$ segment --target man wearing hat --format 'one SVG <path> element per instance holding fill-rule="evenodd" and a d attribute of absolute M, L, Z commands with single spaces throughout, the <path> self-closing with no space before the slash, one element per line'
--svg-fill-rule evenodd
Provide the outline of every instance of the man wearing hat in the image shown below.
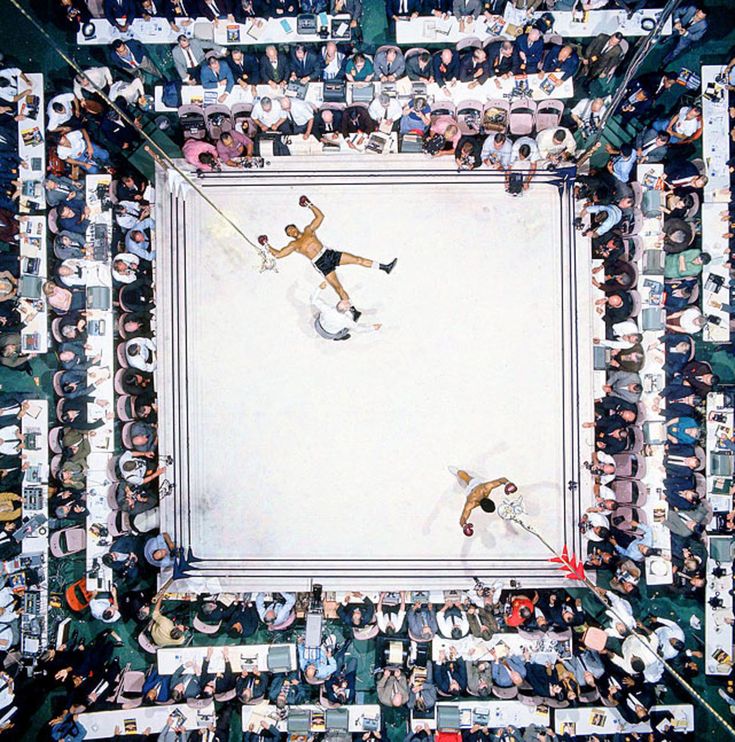
<path fill-rule="evenodd" d="M 465 505 L 462 511 L 459 522 L 466 536 L 473 536 L 474 526 L 468 520 L 471 513 L 478 506 L 488 513 L 492 513 L 496 508 L 494 501 L 489 496 L 492 491 L 499 486 L 504 485 L 506 494 L 511 494 L 517 490 L 516 485 L 506 478 L 501 478 L 486 482 L 464 470 L 449 466 L 449 470 L 465 488 L 467 495 Z"/>

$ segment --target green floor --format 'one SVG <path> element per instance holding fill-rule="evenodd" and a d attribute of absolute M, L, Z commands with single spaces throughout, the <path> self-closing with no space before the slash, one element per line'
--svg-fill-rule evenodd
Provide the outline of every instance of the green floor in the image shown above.
<path fill-rule="evenodd" d="M 47 90 L 69 86 L 71 73 L 66 65 L 7 0 L 2 0 L 3 33 L 0 37 L 0 51 L 12 62 L 29 71 L 43 71 L 48 80 Z M 724 0 L 709 0 L 703 4 L 710 10 L 710 32 L 702 44 L 673 63 L 695 69 L 702 63 L 725 63 L 735 50 L 735 3 Z M 702 642 L 689 627 L 689 617 L 694 614 L 703 623 L 703 609 L 701 604 L 672 597 L 660 591 L 649 591 L 636 607 L 639 617 L 651 614 L 674 618 L 685 628 L 691 649 Z M 57 365 L 53 354 L 33 359 L 33 376 L 0 368 L 0 392 L 28 392 L 54 400 L 51 391 L 51 377 Z M 85 66 L 105 63 L 104 50 L 94 47 L 76 47 L 71 34 L 52 25 L 50 13 L 54 0 L 44 2 L 23 0 L 23 5 L 42 21 L 57 43 L 70 52 L 78 64 Z M 372 642 L 354 642 L 349 653 L 358 659 L 358 691 L 362 702 L 376 701 L 373 678 L 374 650 Z M 364 47 L 369 52 L 387 40 L 384 3 L 377 0 L 364 0 Z M 130 663 L 133 668 L 143 669 L 150 660 L 136 651 L 137 643 L 129 625 L 117 624 L 115 628 L 126 644 L 117 651 L 123 665 Z M 735 360 L 732 353 L 720 347 L 703 347 L 702 356 L 711 358 L 724 382 L 735 383 Z M 730 719 L 729 710 L 716 691 L 726 683 L 699 676 L 693 684 L 720 713 Z M 51 715 L 52 698 L 46 698 L 35 715 L 33 728 L 23 735 L 22 739 L 48 739 L 47 723 Z M 389 709 L 385 712 L 390 742 L 400 742 L 406 730 L 406 711 Z M 708 715 L 701 709 L 697 715 L 697 731 L 708 739 L 723 739 L 724 735 Z M 616 145 L 633 134 L 632 130 L 622 130 L 618 121 L 613 121 L 605 140 Z M 62 578 L 69 581 L 83 573 L 83 560 L 65 560 Z M 167 48 L 151 46 L 157 61 L 173 76 L 170 52 Z M 645 63 L 640 72 L 658 69 L 665 51 L 656 47 Z M 599 606 L 585 590 L 579 594 L 588 603 L 591 613 L 599 612 Z M 77 622 L 81 631 L 95 634 L 99 626 Z M 231 738 L 233 742 L 240 739 L 238 722 L 233 720 Z M 174 146 L 164 133 L 155 135 L 166 148 Z M 194 644 L 211 643 L 210 637 L 195 636 Z M 257 641 L 271 641 L 264 630 L 253 638 Z M 599 152 L 592 164 L 599 164 L 605 160 Z M 593 87 L 591 93 L 610 92 L 600 87 Z M 670 699 L 673 681 L 668 681 Z"/>

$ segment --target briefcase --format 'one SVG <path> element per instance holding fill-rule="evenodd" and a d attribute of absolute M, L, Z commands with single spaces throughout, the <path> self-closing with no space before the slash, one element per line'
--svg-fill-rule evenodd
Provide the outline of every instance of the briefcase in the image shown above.
<path fill-rule="evenodd" d="M 275 673 L 291 671 L 291 655 L 289 645 L 281 645 L 279 646 L 271 646 L 268 648 L 267 661 L 267 667 L 269 671 Z"/>
<path fill-rule="evenodd" d="M 296 708 L 290 708 L 287 719 L 287 729 L 290 734 L 306 734 L 309 732 L 311 717 L 310 711 Z"/>
<path fill-rule="evenodd" d="M 330 80 L 323 83 L 323 101 L 330 103 L 341 103 L 346 101 L 346 84 L 344 80 Z"/>
<path fill-rule="evenodd" d="M 316 35 L 318 30 L 317 23 L 317 16 L 314 14 L 301 14 L 297 16 L 297 33 L 300 35 Z"/>

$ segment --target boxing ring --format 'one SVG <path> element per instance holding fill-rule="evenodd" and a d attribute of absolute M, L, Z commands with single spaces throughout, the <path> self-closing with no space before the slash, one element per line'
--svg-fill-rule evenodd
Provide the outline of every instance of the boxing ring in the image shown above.
<path fill-rule="evenodd" d="M 412 156 L 279 158 L 264 170 L 206 175 L 197 182 L 248 235 L 267 234 L 275 248 L 286 245 L 285 224 L 308 224 L 312 213 L 297 206 L 304 192 L 326 215 L 318 234 L 326 246 L 386 262 L 399 257 L 392 275 L 351 265 L 337 272 L 366 323 L 381 322 L 383 329 L 336 344 L 315 335 L 309 296 L 322 279 L 305 257 L 295 254 L 278 261 L 278 272 L 259 273 L 260 259 L 194 192 L 167 185 L 165 173 L 158 173 L 156 286 L 160 455 L 174 458 L 166 476 L 176 486 L 161 503 L 162 525 L 182 551 L 174 572 L 183 590 L 309 589 L 315 581 L 330 589 L 456 588 L 473 576 L 544 585 L 561 583 L 542 544 L 494 515 L 474 511 L 475 537 L 466 539 L 457 523 L 465 498 L 446 466 L 460 466 L 489 479 L 506 476 L 518 483 L 529 518 L 553 546 L 581 550 L 577 521 L 592 498 L 579 467 L 591 451 L 592 437 L 580 424 L 592 418 L 591 301 L 588 246 L 575 247 L 571 185 L 554 173 L 539 173 L 530 190 L 517 199 L 505 193 L 502 176 L 487 171 L 457 172 L 451 165 Z"/>

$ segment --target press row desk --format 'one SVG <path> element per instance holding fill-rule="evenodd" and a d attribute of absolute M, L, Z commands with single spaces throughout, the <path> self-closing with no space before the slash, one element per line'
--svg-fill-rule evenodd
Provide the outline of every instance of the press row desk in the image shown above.
<path fill-rule="evenodd" d="M 260 722 L 263 720 L 270 724 L 274 724 L 280 732 L 286 732 L 288 727 L 287 717 L 283 718 L 276 706 L 266 703 L 254 705 L 244 705 L 241 709 L 242 731 L 247 732 L 251 723 L 256 733 L 260 727 Z M 364 718 L 377 719 L 378 729 L 381 729 L 381 708 L 378 704 L 356 705 L 341 706 L 340 708 L 348 711 L 348 733 L 360 733 L 365 731 L 363 724 Z M 324 713 L 326 718 L 328 710 L 314 704 L 289 706 L 289 711 L 299 710 Z M 320 730 L 309 730 L 316 732 Z"/>
<path fill-rule="evenodd" d="M 730 199 L 730 174 L 726 163 L 730 156 L 730 148 L 729 93 L 727 87 L 716 82 L 716 78 L 722 71 L 724 67 L 713 65 L 704 65 L 701 69 L 702 95 L 701 99 L 703 128 L 702 137 L 702 150 L 708 182 L 704 188 L 704 202 L 716 202 L 725 205 Z M 719 100 L 711 100 L 703 94 L 712 87 L 720 94 Z"/>
<path fill-rule="evenodd" d="M 221 20 L 216 25 L 204 17 L 195 19 L 177 18 L 176 23 L 180 30 L 173 30 L 165 18 L 158 17 L 147 20 L 136 18 L 125 32 L 121 32 L 102 17 L 91 19 L 95 32 L 91 38 L 86 38 L 80 29 L 77 34 L 77 44 L 82 45 L 107 45 L 116 39 L 130 40 L 134 39 L 146 44 L 175 44 L 179 35 L 193 36 L 225 46 L 248 46 L 269 44 L 302 43 L 324 43 L 332 39 L 339 43 L 350 40 L 349 15 L 329 16 L 321 13 L 317 26 L 328 28 L 328 34 L 324 39 L 318 34 L 297 34 L 297 19 L 293 17 L 262 19 L 254 17 L 243 24 Z"/>
<path fill-rule="evenodd" d="M 706 439 L 707 467 L 707 496 L 713 506 L 714 512 L 722 512 L 727 513 L 733 510 L 733 496 L 728 493 L 732 488 L 733 477 L 716 476 L 711 472 L 710 454 L 714 452 L 724 452 L 730 450 L 721 444 L 724 437 L 731 438 L 735 435 L 735 412 L 732 406 L 729 406 L 724 394 L 717 392 L 711 392 L 707 395 L 706 407 L 707 412 L 705 429 Z M 719 489 L 716 484 L 724 484 L 728 478 L 731 482 L 727 493 L 714 493 L 714 489 Z M 716 417 L 722 417 L 722 422 L 712 418 Z"/>
<path fill-rule="evenodd" d="M 239 672 L 243 660 L 257 660 L 258 669 L 262 672 L 268 672 L 268 667 L 267 663 L 268 651 L 271 647 L 288 647 L 290 655 L 290 671 L 298 668 L 297 652 L 295 643 L 274 643 L 276 644 L 231 645 L 227 646 L 232 669 L 234 673 Z M 195 663 L 200 665 L 205 658 L 209 647 L 205 646 L 185 647 L 161 648 L 157 652 L 158 673 L 162 675 L 172 675 L 178 667 L 189 662 Z M 225 664 L 221 646 L 213 646 L 213 652 L 210 662 L 210 670 L 215 673 L 223 671 Z M 189 673 L 194 673 L 194 668 L 190 666 L 184 670 Z"/>
<path fill-rule="evenodd" d="M 515 700 L 504 701 L 500 700 L 484 700 L 478 699 L 454 702 L 440 702 L 435 704 L 432 717 L 426 719 L 415 717 L 412 710 L 409 722 L 411 729 L 426 723 L 431 730 L 438 730 L 438 707 L 458 708 L 460 715 L 460 728 L 469 729 L 472 725 L 471 718 L 472 712 L 489 713 L 488 728 L 498 728 L 512 725 L 520 728 L 533 724 L 548 727 L 550 723 L 549 710 L 539 712 L 538 708 Z M 463 714 L 471 721 L 467 723 L 461 723 Z"/>
<path fill-rule="evenodd" d="M 25 117 L 17 122 L 18 132 L 18 151 L 20 157 L 28 167 L 19 167 L 19 177 L 22 187 L 19 205 L 21 214 L 44 210 L 46 205 L 43 184 L 45 173 L 45 131 L 44 122 L 45 118 L 44 79 L 41 73 L 27 73 L 26 77 L 30 80 L 31 86 L 26 95 L 17 101 L 17 113 Z M 31 111 L 28 104 L 28 96 L 38 97 L 38 105 L 34 116 L 30 116 Z M 19 91 L 26 90 L 24 80 L 18 79 Z"/>
<path fill-rule="evenodd" d="M 115 403 L 113 381 L 115 362 L 115 347 L 114 340 L 115 320 L 112 305 L 106 310 L 99 309 L 87 311 L 87 322 L 96 321 L 102 330 L 101 334 L 87 334 L 87 357 L 101 356 L 99 365 L 91 366 L 87 373 L 87 383 L 92 384 L 100 378 L 103 382 L 96 387 L 93 394 L 96 404 L 88 404 L 88 413 L 91 420 L 104 418 L 104 425 L 94 430 L 94 435 L 89 438 L 92 452 L 88 458 L 87 482 L 88 486 L 87 504 L 88 514 L 86 522 L 87 531 L 86 554 L 87 589 L 108 591 L 112 585 L 112 570 L 101 563 L 101 556 L 109 550 L 111 538 L 93 533 L 91 526 L 95 524 L 106 528 L 108 517 L 111 511 L 107 497 L 109 491 L 114 485 L 114 479 L 111 475 L 112 463 L 114 456 L 114 425 Z M 105 223 L 110 239 L 112 235 L 112 213 L 110 209 L 103 210 L 97 191 L 98 186 L 103 185 L 109 189 L 111 178 L 109 174 L 86 175 L 85 186 L 85 201 L 90 210 L 89 242 L 96 223 Z M 111 261 L 109 255 L 106 261 L 98 261 L 96 285 L 112 287 Z"/>
<path fill-rule="evenodd" d="M 142 734 L 145 729 L 150 728 L 152 741 L 163 730 L 172 711 L 177 708 L 184 716 L 185 720 L 182 726 L 188 730 L 194 730 L 215 725 L 216 720 L 215 709 L 213 703 L 200 709 L 183 704 L 158 706 L 142 706 L 132 709 L 119 709 L 79 714 L 78 721 L 86 731 L 86 739 L 112 739 L 115 735 L 115 728 L 118 727 L 122 736 L 126 735 L 125 726 L 134 724 L 135 731 L 127 732 L 131 734 Z"/>
<path fill-rule="evenodd" d="M 705 619 L 704 654 L 705 674 L 715 676 L 731 676 L 733 665 L 733 625 L 727 621 L 733 619 L 733 599 L 729 592 L 733 586 L 733 576 L 731 551 L 733 535 L 725 536 L 710 536 L 708 546 L 710 554 L 714 551 L 722 553 L 723 557 L 719 562 L 719 566 L 725 574 L 718 578 L 712 573 L 718 566 L 717 560 L 710 556 L 707 565 L 707 582 L 705 590 Z M 709 601 L 716 598 L 722 601 L 722 605 L 714 608 Z M 721 662 L 714 657 L 722 652 Z"/>
<path fill-rule="evenodd" d="M 472 23 L 466 23 L 461 31 L 459 20 L 451 15 L 444 19 L 431 16 L 423 16 L 396 21 L 396 40 L 399 45 L 418 45 L 428 43 L 452 44 L 465 38 L 474 36 L 483 42 L 493 37 L 514 38 L 519 28 L 528 23 L 528 14 L 508 4 L 502 18 L 496 16 L 492 21 L 481 15 Z M 594 37 L 601 33 L 612 33 L 618 30 L 626 36 L 644 36 L 650 32 L 642 28 L 641 23 L 644 19 L 658 20 L 660 10 L 639 10 L 629 20 L 624 10 L 597 10 L 589 12 L 586 22 L 574 22 L 572 11 L 553 11 L 554 24 L 551 32 L 565 38 Z M 672 34 L 672 24 L 670 18 L 664 25 L 663 34 Z M 535 12 L 530 15 L 534 20 L 539 18 L 543 13 Z"/>
<path fill-rule="evenodd" d="M 650 455 L 645 458 L 646 472 L 641 481 L 648 491 L 645 504 L 641 509 L 646 513 L 648 524 L 653 529 L 653 546 L 662 549 L 667 559 L 660 556 L 648 557 L 644 560 L 647 585 L 671 584 L 673 580 L 670 532 L 656 515 L 665 516 L 669 506 L 663 494 L 665 473 L 663 445 L 651 445 Z M 643 331 L 641 319 L 639 323 L 643 337 L 642 344 L 645 356 L 644 365 L 640 371 L 643 390 L 639 404 L 644 414 L 643 420 L 664 422 L 665 399 L 658 394 L 666 385 L 664 331 Z M 641 255 L 636 264 L 639 273 L 638 290 L 641 297 L 641 314 L 646 308 L 663 307 L 663 294 L 659 290 L 664 285 L 664 274 L 643 273 L 644 252 L 651 249 L 662 250 L 663 226 L 663 214 L 657 217 L 645 218 L 639 236 L 642 246 Z M 646 174 L 651 178 L 663 177 L 663 164 L 644 164 L 638 166 L 636 179 L 646 191 Z"/>
<path fill-rule="evenodd" d="M 701 305 L 703 314 L 710 319 L 703 329 L 703 341 L 719 343 L 730 343 L 731 315 L 728 310 L 730 305 L 731 271 L 729 263 L 729 241 L 724 236 L 728 229 L 728 222 L 721 220 L 722 211 L 728 209 L 726 204 L 714 202 L 704 202 L 701 207 L 702 250 L 708 253 L 712 258 L 711 262 L 703 266 L 702 277 L 702 294 Z"/>
<path fill-rule="evenodd" d="M 449 100 L 455 104 L 468 100 L 484 102 L 500 99 L 510 100 L 511 94 L 517 83 L 515 78 L 496 78 L 488 79 L 484 84 L 472 88 L 469 83 L 456 82 L 445 90 L 435 83 L 428 83 L 426 97 L 430 100 Z M 253 103 L 258 98 L 264 97 L 277 98 L 286 96 L 283 91 L 266 85 L 257 85 L 254 95 L 250 86 L 244 88 L 236 84 L 227 96 L 224 105 L 231 106 L 238 103 Z M 574 93 L 573 81 L 569 79 L 560 84 L 550 95 L 540 88 L 541 80 L 536 76 L 528 78 L 532 100 L 560 99 L 571 98 Z M 181 105 L 194 104 L 205 106 L 217 103 L 218 92 L 214 90 L 206 91 L 199 85 L 181 87 Z M 309 82 L 305 100 L 318 108 L 324 103 L 323 90 L 323 83 L 319 82 Z M 154 90 L 155 110 L 161 112 L 175 112 L 177 108 L 167 107 L 162 101 L 162 86 L 156 86 Z M 398 99 L 407 101 L 414 96 L 409 85 L 400 85 L 396 88 Z M 359 83 L 347 83 L 346 105 L 352 104 L 354 87 L 359 87 Z M 380 82 L 375 82 L 374 87 L 375 97 L 380 93 Z"/>
<path fill-rule="evenodd" d="M 28 465 L 23 479 L 22 490 L 24 501 L 30 487 L 40 487 L 41 493 L 39 507 L 32 509 L 23 504 L 22 514 L 24 519 L 36 516 L 48 517 L 48 485 L 49 463 L 48 430 L 48 404 L 46 400 L 33 399 L 21 421 L 22 435 L 35 434 L 37 449 L 24 448 L 22 452 L 22 462 Z M 22 556 L 41 555 L 42 565 L 39 571 L 42 575 L 42 579 L 38 586 L 28 589 L 38 593 L 38 612 L 33 614 L 25 613 L 21 618 L 21 650 L 24 654 L 34 656 L 48 646 L 48 627 L 47 623 L 48 603 L 48 524 L 45 522 L 22 540 Z M 40 636 L 34 636 L 24 628 L 32 620 L 40 626 Z"/>
<path fill-rule="evenodd" d="M 18 308 L 23 320 L 23 325 L 21 331 L 21 350 L 27 354 L 44 353 L 48 351 L 48 308 L 44 295 L 38 299 L 20 298 L 18 302 Z M 29 273 L 29 262 L 33 259 L 38 259 L 38 270 L 35 274 L 45 279 L 47 275 L 47 233 L 45 216 L 39 215 L 25 216 L 20 223 L 20 234 L 19 249 L 21 260 L 21 274 Z"/>
<path fill-rule="evenodd" d="M 486 640 L 469 635 L 459 640 L 446 639 L 438 635 L 431 641 L 432 661 L 440 661 L 440 654 L 444 653 L 448 658 L 452 649 L 456 650 L 456 655 L 468 661 L 492 661 L 491 650 L 499 645 L 504 645 L 510 654 L 520 654 L 524 649 L 528 649 L 535 655 L 545 654 L 547 661 L 555 661 L 561 657 L 568 657 L 571 653 L 571 643 L 569 639 L 562 640 L 567 647 L 567 653 L 560 654 L 558 645 L 554 648 L 550 646 L 551 642 L 557 642 L 558 633 L 550 632 L 540 639 L 529 639 L 518 633 L 495 633 L 490 639 Z"/>
<path fill-rule="evenodd" d="M 614 707 L 598 706 L 600 707 L 590 707 L 555 709 L 554 714 L 554 730 L 561 735 L 565 725 L 574 724 L 576 736 L 595 734 L 600 735 L 615 734 L 622 731 L 644 733 L 652 731 L 649 722 L 633 725 L 626 722 Z M 692 705 L 686 704 L 675 704 L 677 705 L 653 706 L 651 710 L 667 710 L 671 712 L 674 718 L 674 725 L 680 731 L 690 732 L 694 730 L 694 709 Z M 603 723 L 593 724 L 593 720 Z"/>

